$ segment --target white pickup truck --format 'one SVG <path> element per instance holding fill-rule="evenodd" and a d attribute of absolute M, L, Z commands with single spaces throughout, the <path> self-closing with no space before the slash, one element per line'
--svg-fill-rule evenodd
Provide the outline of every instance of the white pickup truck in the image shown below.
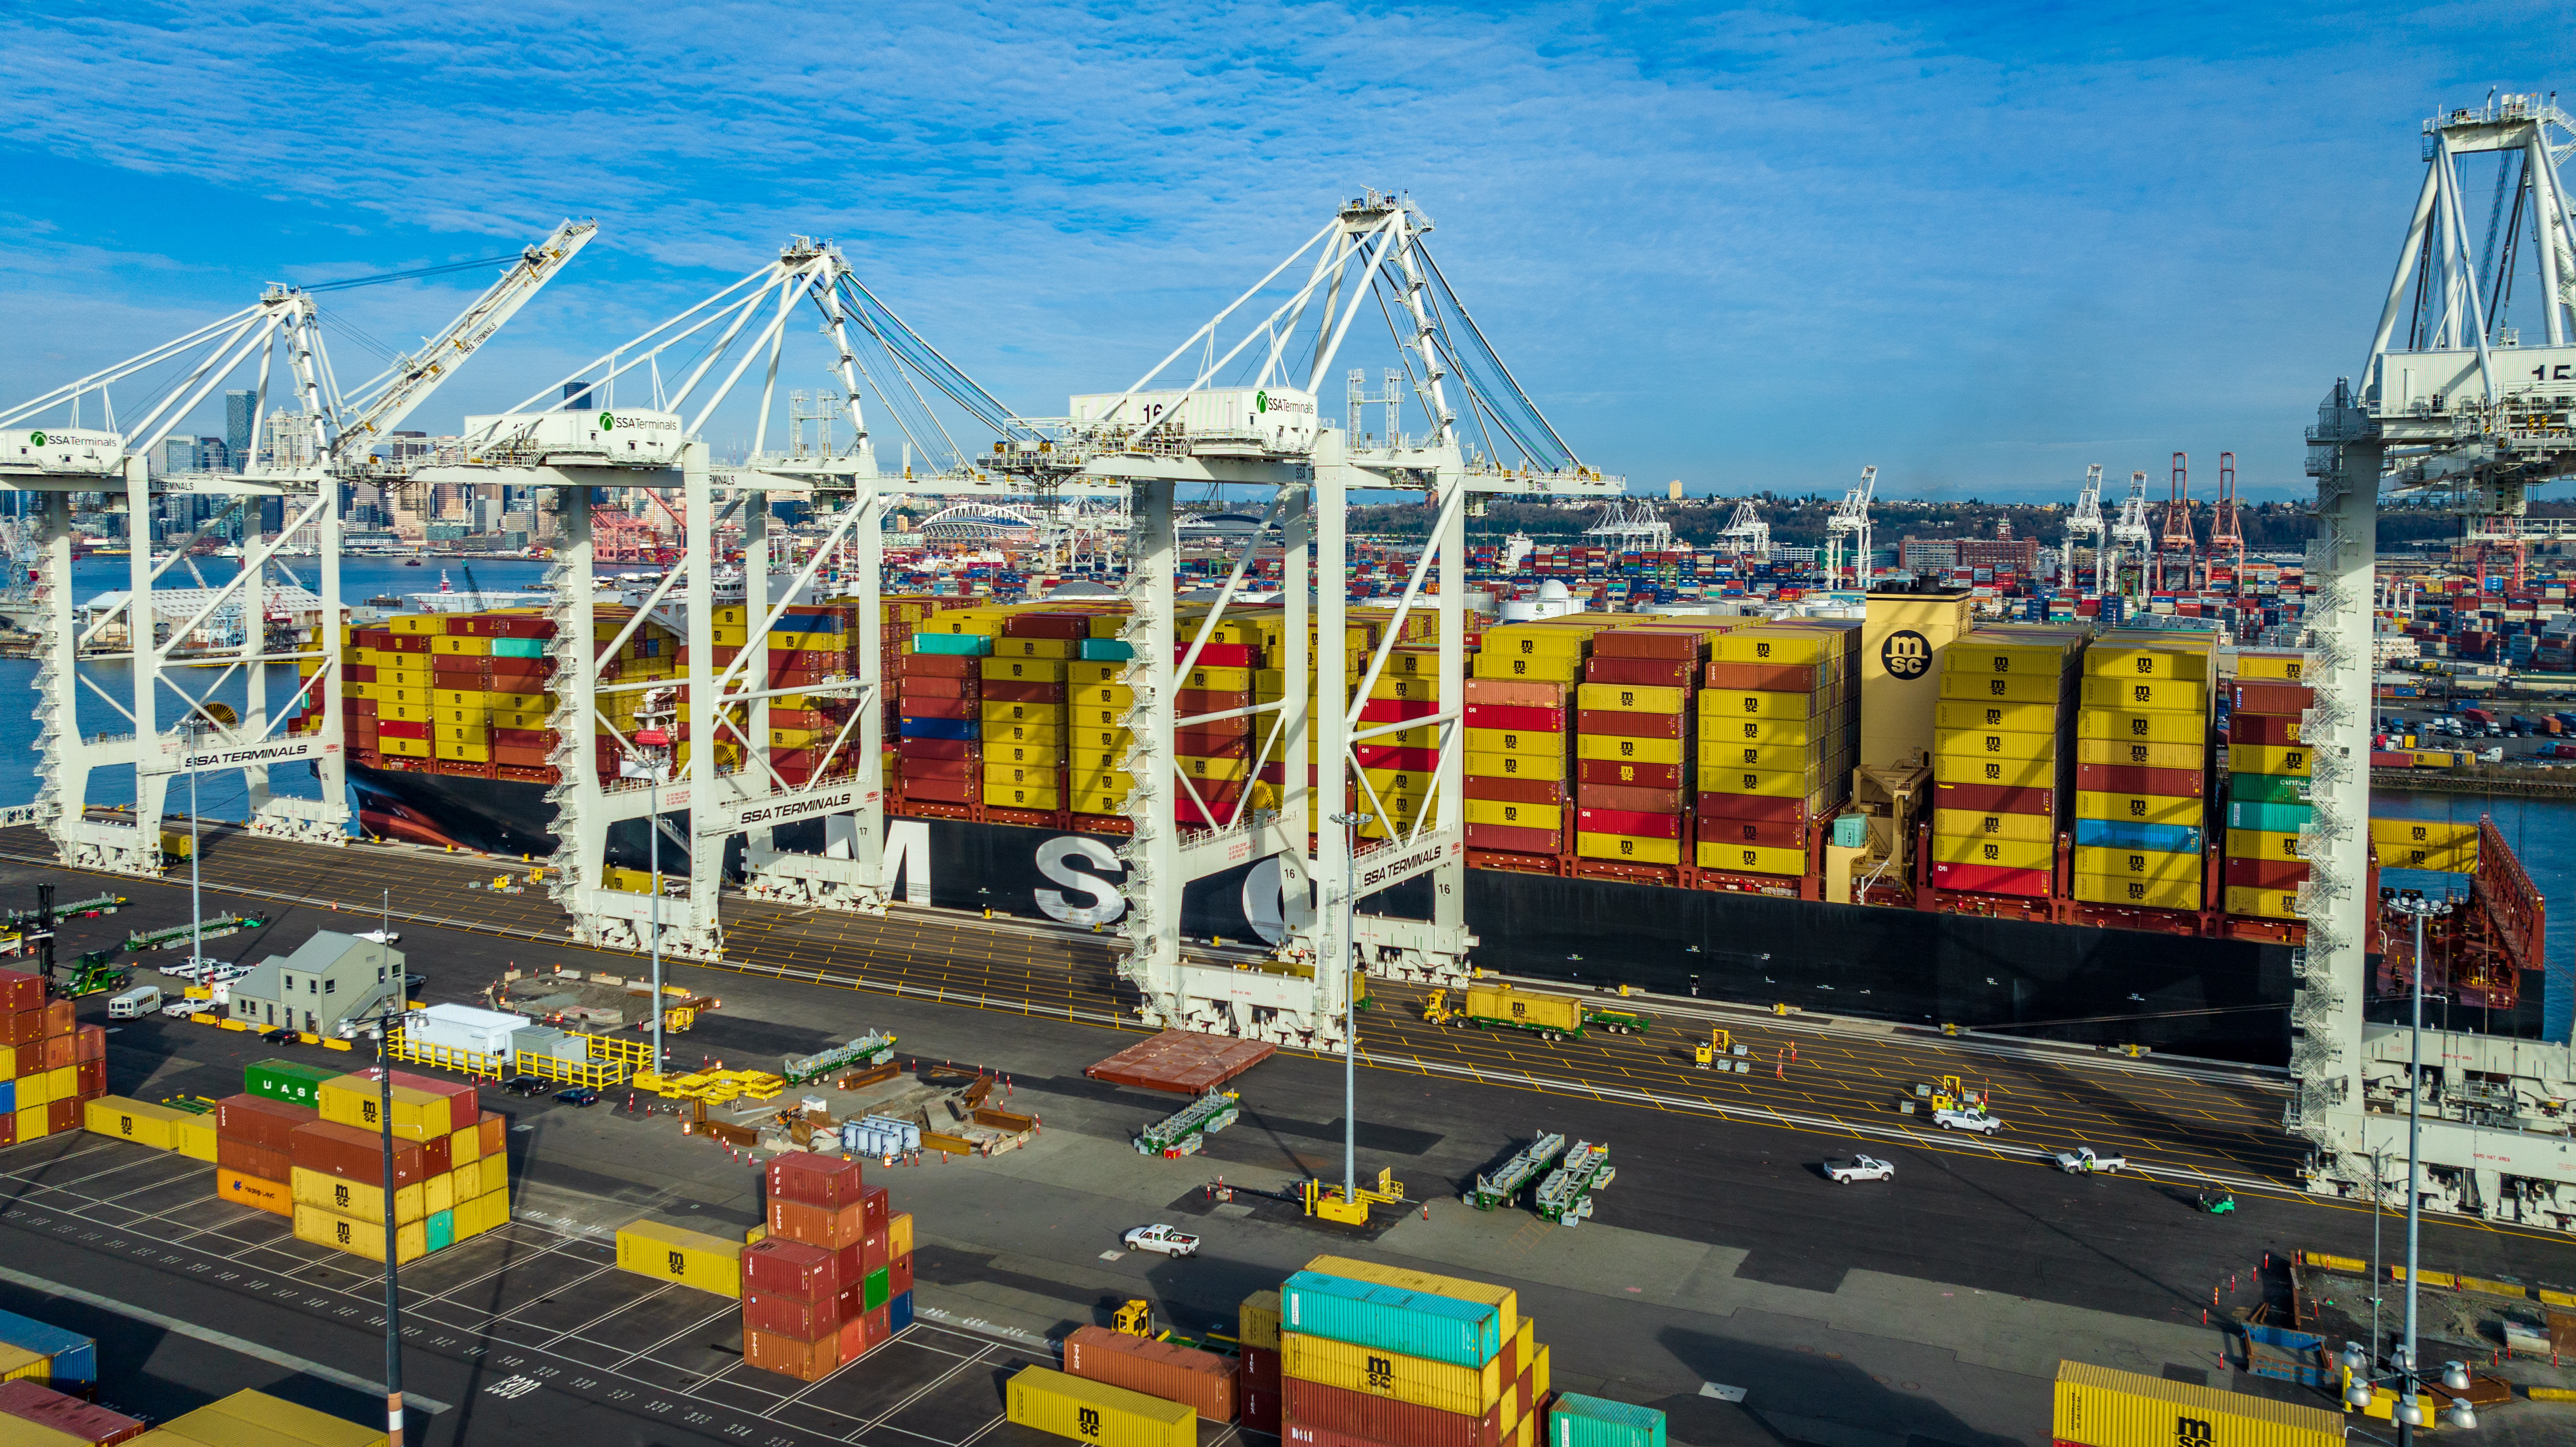
<path fill-rule="evenodd" d="M 1181 1232 L 1165 1223 L 1131 1229 L 1121 1238 L 1127 1249 L 1152 1252 L 1174 1257 L 1188 1257 L 1196 1254 L 1200 1245 L 1199 1237 Z"/>
<path fill-rule="evenodd" d="M 1883 1160 L 1863 1155 L 1857 1155 L 1846 1158 L 1830 1158 L 1823 1163 L 1823 1170 L 1828 1179 L 1838 1184 L 1847 1184 L 1861 1181 L 1881 1181 L 1892 1180 L 1894 1172 L 1891 1164 Z"/>
<path fill-rule="evenodd" d="M 1933 1117 L 1935 1123 L 1944 1130 L 1961 1130 L 1990 1135 L 2004 1128 L 2006 1123 L 1980 1110 L 1945 1109 L 1934 1112 Z"/>
<path fill-rule="evenodd" d="M 2058 1169 L 2070 1174 L 2114 1174 L 2124 1169 L 2127 1163 L 2123 1154 L 2100 1154 L 2088 1145 L 2072 1151 L 2056 1151 L 2051 1158 Z"/>

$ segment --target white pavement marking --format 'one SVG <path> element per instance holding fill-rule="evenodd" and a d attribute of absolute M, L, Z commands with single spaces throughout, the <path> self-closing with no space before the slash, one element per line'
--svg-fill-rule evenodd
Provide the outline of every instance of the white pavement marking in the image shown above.
<path fill-rule="evenodd" d="M 379 1398 L 386 1394 L 384 1385 L 305 1358 L 287 1353 L 232 1335 L 7 1267 L 0 1267 L 0 1279 L 22 1287 L 67 1298 L 303 1373 Z M 416 1405 L 433 1415 L 449 1410 L 451 1405 L 406 1389 L 405 1404 Z"/>

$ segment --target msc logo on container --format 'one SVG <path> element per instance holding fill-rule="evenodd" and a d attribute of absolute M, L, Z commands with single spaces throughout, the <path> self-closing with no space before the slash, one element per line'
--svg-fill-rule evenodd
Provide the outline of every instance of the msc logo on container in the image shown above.
<path fill-rule="evenodd" d="M 1366 1381 L 1371 1391 L 1390 1392 L 1394 1389 L 1394 1375 L 1391 1357 L 1373 1355 L 1367 1358 Z M 1519 1015 L 1522 1008 L 1519 1003 L 1514 1002 L 1514 1014 Z"/>
<path fill-rule="evenodd" d="M 1077 1429 L 1082 1436 L 1096 1439 L 1100 1437 L 1102 1425 L 1100 1414 L 1097 1409 L 1089 1407 L 1079 1407 L 1077 1411 Z"/>
<path fill-rule="evenodd" d="M 686 1265 L 683 1253 L 677 1249 L 673 1249 L 668 1252 L 667 1269 L 674 1278 L 685 1275 Z"/>
<path fill-rule="evenodd" d="M 344 1209 L 351 1206 L 352 1202 L 350 1188 L 345 1184 L 335 1184 L 333 1188 L 334 1205 Z"/>
<path fill-rule="evenodd" d="M 2173 1440 L 2174 1447 L 2209 1447 L 2212 1442 L 2212 1428 L 2210 1422 L 2177 1415 Z"/>
<path fill-rule="evenodd" d="M 1881 644 L 1880 661 L 1885 672 L 1893 678 L 1909 681 L 1926 676 L 1932 662 L 1930 645 L 1925 635 L 1913 630 L 1899 630 L 1890 634 Z"/>

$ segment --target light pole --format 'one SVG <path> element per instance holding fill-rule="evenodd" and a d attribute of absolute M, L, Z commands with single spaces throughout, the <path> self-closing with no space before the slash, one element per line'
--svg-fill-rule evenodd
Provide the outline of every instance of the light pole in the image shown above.
<path fill-rule="evenodd" d="M 668 689 L 649 692 L 638 708 L 638 727 L 632 736 L 638 757 L 645 768 L 648 786 L 648 849 L 651 997 L 650 1012 L 651 1069 L 658 1074 L 664 1067 L 664 988 L 660 930 L 660 902 L 662 886 L 659 871 L 659 837 L 658 785 L 671 750 L 672 734 L 664 720 L 671 718 Z"/>
<path fill-rule="evenodd" d="M 379 1051 L 379 1123 L 383 1154 L 382 1193 L 387 1435 L 387 1447 L 404 1447 L 404 1409 L 401 1370 L 401 1331 L 399 1319 L 397 1192 L 392 1117 L 390 1031 L 405 1014 L 407 986 L 391 965 L 389 943 L 379 942 L 379 954 L 393 978 L 394 993 L 375 1022 Z"/>
<path fill-rule="evenodd" d="M 202 915 L 199 865 L 200 839 L 197 773 L 192 769 L 189 775 L 190 791 L 190 891 L 192 930 L 190 967 L 193 972 L 205 972 L 205 964 L 202 953 Z"/>
<path fill-rule="evenodd" d="M 1356 830 L 1375 817 L 1365 812 L 1330 815 L 1330 821 L 1345 827 L 1345 885 L 1341 902 L 1342 926 L 1340 933 L 1341 958 L 1333 966 L 1344 973 L 1345 1005 L 1345 1203 L 1356 1203 L 1356 1116 L 1355 1099 L 1356 1019 L 1352 961 L 1355 956 L 1355 866 Z"/>

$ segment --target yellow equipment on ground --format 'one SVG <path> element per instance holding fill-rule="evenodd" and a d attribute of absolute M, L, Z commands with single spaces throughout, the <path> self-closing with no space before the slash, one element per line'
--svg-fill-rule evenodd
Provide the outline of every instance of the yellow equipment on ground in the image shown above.
<path fill-rule="evenodd" d="M 1443 1026 L 1459 1016 L 1447 1005 L 1448 990 L 1435 988 L 1427 997 L 1424 1006 L 1424 1022 Z"/>
<path fill-rule="evenodd" d="M 1306 1214 L 1345 1224 L 1366 1225 L 1371 1204 L 1401 1204 L 1405 1199 L 1404 1186 L 1392 1178 L 1391 1168 L 1382 1168 L 1374 1188 L 1363 1186 L 1357 1190 L 1355 1199 L 1345 1201 L 1341 1188 L 1312 1178 L 1303 1185 L 1302 1196 Z"/>
<path fill-rule="evenodd" d="M 1119 1333 L 1146 1338 L 1152 1337 L 1149 1303 L 1144 1299 L 1128 1299 L 1113 1311 L 1113 1330 Z"/>
<path fill-rule="evenodd" d="M 1933 1111 L 1982 1109 L 1985 1104 L 1985 1093 L 1970 1091 L 1964 1088 L 1962 1077 L 1955 1075 L 1945 1075 L 1932 1085 L 1916 1087 L 1918 1096 L 1928 1094 L 1930 1106 Z"/>

